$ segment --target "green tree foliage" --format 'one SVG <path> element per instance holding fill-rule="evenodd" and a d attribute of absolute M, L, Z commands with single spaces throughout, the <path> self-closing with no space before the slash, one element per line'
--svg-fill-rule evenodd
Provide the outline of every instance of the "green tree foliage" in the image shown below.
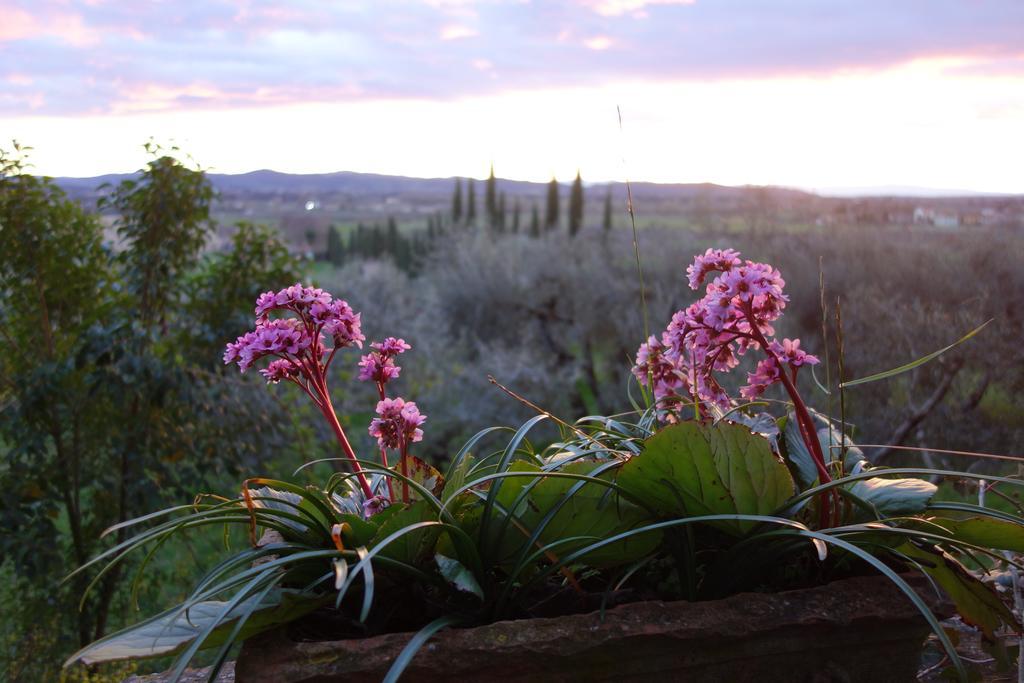
<path fill-rule="evenodd" d="M 487 214 L 489 223 L 492 227 L 496 227 L 499 220 L 499 209 L 496 185 L 496 179 L 494 171 L 493 163 L 490 168 L 490 173 L 486 181 L 485 196 L 485 207 Z"/>
<path fill-rule="evenodd" d="M 507 203 L 505 192 L 501 192 L 499 196 L 495 217 L 493 223 L 498 232 L 504 232 L 506 227 Z"/>
<path fill-rule="evenodd" d="M 325 255 L 326 260 L 335 265 L 339 266 L 344 263 L 345 249 L 344 242 L 338 228 L 332 225 L 328 227 L 327 236 L 327 243 Z"/>
<path fill-rule="evenodd" d="M 25 658 L 35 669 L 21 672 L 21 680 L 55 680 L 60 655 L 103 634 L 126 613 L 127 601 L 116 599 L 124 577 L 119 569 L 101 576 L 79 611 L 78 599 L 91 577 L 83 576 L 61 586 L 60 577 L 124 535 L 117 531 L 100 540 L 103 528 L 153 510 L 226 474 L 237 475 L 243 462 L 251 465 L 284 446 L 283 424 L 267 418 L 275 406 L 264 395 L 247 396 L 250 382 L 225 386 L 218 369 L 227 328 L 251 317 L 251 300 L 261 289 L 294 281 L 295 267 L 281 244 L 264 231 L 245 226 L 235 235 L 232 252 L 200 257 L 210 227 L 209 208 L 213 193 L 204 174 L 151 145 L 152 161 L 132 179 L 112 189 L 102 205 L 116 214 L 119 253 L 104 243 L 103 225 L 48 180 L 27 174 L 22 147 L 10 154 L 0 151 L 0 323 L 6 352 L 0 355 L 0 485 L 6 493 L 0 506 L 0 553 L 14 575 L 50 589 L 23 599 L 40 601 L 20 612 L 36 612 L 49 631 L 32 646 L 51 650 Z"/>
<path fill-rule="evenodd" d="M 451 215 L 452 213 L 452 221 L 455 225 L 461 222 L 463 214 L 463 204 L 462 185 L 461 178 L 455 178 L 455 186 L 453 194 Z"/>
<path fill-rule="evenodd" d="M 569 205 L 569 232 L 570 236 L 574 236 L 579 232 L 582 227 L 583 219 L 584 199 L 582 182 L 580 172 L 578 171 L 571 190 Z"/>
<path fill-rule="evenodd" d="M 559 186 L 557 180 L 553 177 L 548 185 L 546 201 L 545 226 L 546 230 L 555 230 L 558 226 L 560 216 L 559 193 Z"/>
<path fill-rule="evenodd" d="M 613 212 L 612 191 L 610 185 L 605 196 L 603 215 L 603 221 L 602 225 L 605 232 L 612 231 L 614 223 Z"/>
<path fill-rule="evenodd" d="M 539 238 L 541 233 L 540 228 L 539 210 L 537 205 L 533 204 L 532 208 L 529 235 L 532 237 Z"/>
<path fill-rule="evenodd" d="M 471 178 L 467 178 L 467 196 L 466 219 L 467 225 L 475 225 L 477 213 L 475 189 L 475 181 Z"/>
<path fill-rule="evenodd" d="M 435 227 L 431 234 L 431 225 L 439 225 L 441 221 L 439 217 L 428 219 L 427 240 L 424 241 L 421 235 L 408 236 L 400 230 L 394 217 L 389 217 L 384 226 L 377 224 L 368 227 L 361 223 L 351 232 L 346 253 L 355 258 L 374 259 L 389 258 L 402 270 L 408 273 L 416 272 L 420 264 L 420 256 L 428 250 L 430 241 L 440 235 L 440 229 Z"/>

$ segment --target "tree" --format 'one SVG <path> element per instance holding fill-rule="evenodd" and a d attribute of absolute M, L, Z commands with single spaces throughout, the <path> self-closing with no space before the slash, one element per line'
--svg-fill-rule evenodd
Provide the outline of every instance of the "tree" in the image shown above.
<path fill-rule="evenodd" d="M 506 196 L 504 192 L 501 192 L 498 200 L 494 222 L 495 226 L 499 232 L 504 232 L 506 224 Z"/>
<path fill-rule="evenodd" d="M 532 207 L 531 220 L 529 234 L 532 237 L 540 237 L 540 223 L 538 206 L 534 203 Z"/>
<path fill-rule="evenodd" d="M 6 353 L 0 355 L 0 487 L 6 492 L 0 510 L 6 534 L 0 535 L 0 550 L 19 576 L 50 587 L 37 605 L 40 623 L 50 624 L 47 637 L 57 651 L 37 658 L 38 675 L 20 677 L 55 681 L 58 675 L 44 668 L 69 650 L 102 636 L 129 605 L 116 597 L 124 576 L 118 567 L 98 577 L 91 593 L 83 594 L 91 576 L 83 572 L 61 586 L 60 577 L 126 537 L 123 527 L 101 539 L 102 529 L 149 512 L 212 483 L 211 477 L 239 473 L 243 463 L 259 462 L 284 445 L 283 423 L 269 417 L 273 410 L 263 391 L 249 396 L 246 383 L 226 389 L 218 371 L 224 340 L 238 333 L 225 328 L 240 315 L 251 323 L 251 298 L 269 285 L 295 279 L 294 264 L 283 245 L 267 232 L 243 227 L 236 233 L 231 253 L 201 254 L 212 224 L 208 215 L 213 192 L 206 175 L 153 145 L 146 146 L 153 158 L 136 176 L 110 189 L 102 204 L 114 213 L 122 249 L 116 254 L 103 245 L 103 226 L 49 181 L 26 174 L 20 146 L 12 158 L 0 149 L 0 328 Z M 140 586 L 142 601 L 150 593 L 167 570 L 150 566 Z"/>
<path fill-rule="evenodd" d="M 489 176 L 486 181 L 485 198 L 485 206 L 489 223 L 492 227 L 497 225 L 498 221 L 499 210 L 496 186 L 496 181 L 493 164 L 491 164 Z"/>
<path fill-rule="evenodd" d="M 475 225 L 476 217 L 476 207 L 475 184 L 474 179 L 468 177 L 467 182 L 468 189 L 467 196 L 466 223 L 469 225 Z"/>
<path fill-rule="evenodd" d="M 612 191 L 610 185 L 607 190 L 604 203 L 603 222 L 603 229 L 606 233 L 613 229 L 613 214 Z"/>
<path fill-rule="evenodd" d="M 558 227 L 559 220 L 560 209 L 559 204 L 559 186 L 557 180 L 553 177 L 548 185 L 546 203 L 545 228 L 550 231 Z"/>
<path fill-rule="evenodd" d="M 584 205 L 583 187 L 580 172 L 578 171 L 571 190 L 569 205 L 569 232 L 570 236 L 575 236 L 580 230 L 582 226 Z"/>
<path fill-rule="evenodd" d="M 327 230 L 327 243 L 325 255 L 326 260 L 332 264 L 338 266 L 342 265 L 344 261 L 344 244 L 339 230 L 336 226 L 330 225 Z"/>
<path fill-rule="evenodd" d="M 463 211 L 462 187 L 461 178 L 455 178 L 455 188 L 453 193 L 452 206 L 452 220 L 454 224 L 461 223 Z"/>
<path fill-rule="evenodd" d="M 519 198 L 517 197 L 514 201 L 513 208 L 511 230 L 514 233 L 518 233 L 520 228 L 521 211 Z"/>

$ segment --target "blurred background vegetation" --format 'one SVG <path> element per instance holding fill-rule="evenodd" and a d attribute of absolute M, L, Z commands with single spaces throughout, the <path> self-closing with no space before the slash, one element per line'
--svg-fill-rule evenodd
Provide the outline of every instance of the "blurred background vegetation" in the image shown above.
<path fill-rule="evenodd" d="M 529 411 L 490 385 L 489 375 L 565 419 L 630 410 L 628 369 L 646 328 L 623 188 L 503 182 L 446 181 L 444 198 L 417 190 L 329 219 L 312 198 L 297 213 L 260 214 L 272 197 L 224 200 L 206 174 L 177 150 L 152 146 L 148 167 L 101 188 L 50 181 L 30 175 L 22 147 L 0 155 L 0 323 L 5 351 L 0 357 L 0 520 L 4 528 L 0 566 L 0 679 L 58 680 L 60 661 L 81 645 L 132 620 L 136 604 L 145 613 L 184 595 L 168 596 L 207 563 L 225 540 L 216 531 L 162 548 L 134 584 L 131 571 L 60 583 L 67 571 L 119 541 L 120 531 L 100 537 L 106 527 L 203 493 L 233 493 L 247 475 L 287 477 L 304 461 L 334 455 L 327 429 L 290 387 L 270 387 L 221 364 L 223 345 L 251 327 L 255 295 L 302 280 L 323 287 L 361 311 L 368 340 L 400 335 L 414 346 L 402 362 L 401 390 L 430 416 L 417 454 L 439 463 L 483 426 L 520 423 Z M 824 221 L 819 200 L 785 190 L 719 188 L 676 193 L 641 185 L 634 194 L 651 333 L 660 333 L 672 313 L 695 299 L 685 282 L 685 266 L 708 246 L 732 247 L 782 270 L 792 302 L 778 332 L 827 360 L 816 374 L 827 395 L 808 374 L 800 379 L 810 404 L 847 422 L 857 442 L 1022 455 L 1024 241 L 1019 224 L 980 220 L 951 229 L 940 222 L 892 219 L 914 208 L 909 202 L 831 202 Z M 366 430 L 375 401 L 372 388 L 355 382 L 357 354 L 334 364 L 333 390 L 339 413 L 362 453 L 372 448 Z M 945 346 L 988 319 L 994 320 L 979 337 L 915 371 L 884 382 L 835 391 L 840 369 L 847 380 L 884 370 Z M 919 463 L 995 471 L 998 462 L 937 453 L 871 449 L 878 464 Z M 80 609 L 79 596 L 91 578 L 97 587 Z"/>

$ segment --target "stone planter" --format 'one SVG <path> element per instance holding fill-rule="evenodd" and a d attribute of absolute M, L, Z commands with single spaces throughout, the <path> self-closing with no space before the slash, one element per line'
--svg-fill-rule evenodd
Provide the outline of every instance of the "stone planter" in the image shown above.
<path fill-rule="evenodd" d="M 717 681 L 914 681 L 923 645 L 930 628 L 904 595 L 882 576 L 847 579 L 817 588 L 773 594 L 743 594 L 708 602 L 645 602 L 623 605 L 598 613 L 503 622 L 472 628 L 442 630 L 417 653 L 402 679 L 415 683 L 441 681 L 662 681 L 666 680 Z M 246 641 L 238 658 L 235 671 L 237 683 L 318 683 L 381 680 L 412 634 L 388 634 L 370 638 L 324 642 L 292 642 L 281 628 Z M 952 612 L 923 579 L 910 581 L 941 619 Z"/>

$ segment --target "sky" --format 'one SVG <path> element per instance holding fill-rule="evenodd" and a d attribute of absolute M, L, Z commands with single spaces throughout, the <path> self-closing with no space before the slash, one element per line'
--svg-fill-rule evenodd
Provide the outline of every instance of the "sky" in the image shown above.
<path fill-rule="evenodd" d="M 1022 0 L 383 0 L 0 0 L 0 148 L 15 140 L 32 147 L 36 171 L 50 175 L 85 176 L 134 170 L 147 161 L 142 146 L 148 139 L 177 144 L 212 171 L 234 173 L 266 168 L 297 173 L 347 170 L 428 177 L 485 176 L 491 163 L 500 177 L 534 180 L 581 175 L 588 181 L 630 180 L 780 185 L 816 189 L 903 186 L 1024 194 L 1024 4 Z"/>

